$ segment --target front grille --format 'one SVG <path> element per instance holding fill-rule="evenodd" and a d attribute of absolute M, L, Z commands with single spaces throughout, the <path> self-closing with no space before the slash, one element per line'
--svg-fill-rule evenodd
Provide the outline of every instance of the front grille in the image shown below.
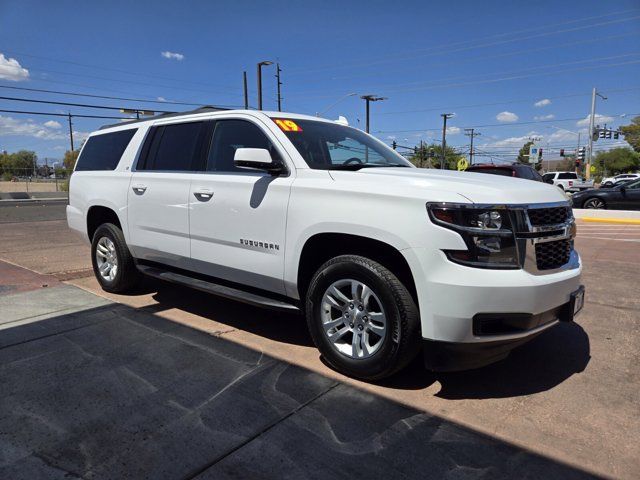
<path fill-rule="evenodd" d="M 531 225 L 535 227 L 536 226 L 555 225 L 565 223 L 569 217 L 569 208 L 564 206 L 560 207 L 530 209 L 527 211 Z"/>
<path fill-rule="evenodd" d="M 555 269 L 565 265 L 569 261 L 572 248 L 572 240 L 568 239 L 564 239 L 562 240 L 538 243 L 535 245 L 536 257 L 536 261 L 538 270 L 546 270 Z"/>

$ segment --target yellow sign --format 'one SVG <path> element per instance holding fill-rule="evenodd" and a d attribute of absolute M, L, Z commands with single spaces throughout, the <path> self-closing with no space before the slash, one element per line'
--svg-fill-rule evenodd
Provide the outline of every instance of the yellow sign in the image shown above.
<path fill-rule="evenodd" d="M 591 173 L 595 173 L 596 169 L 595 165 L 591 165 L 590 170 Z"/>
<path fill-rule="evenodd" d="M 285 132 L 302 132 L 302 130 L 293 120 L 287 119 L 274 119 L 274 121 L 280 128 L 282 130 Z"/>
<path fill-rule="evenodd" d="M 468 162 L 466 159 L 462 158 L 460 159 L 459 159 L 457 163 L 457 167 L 458 171 L 463 171 L 467 169 L 468 167 Z"/>

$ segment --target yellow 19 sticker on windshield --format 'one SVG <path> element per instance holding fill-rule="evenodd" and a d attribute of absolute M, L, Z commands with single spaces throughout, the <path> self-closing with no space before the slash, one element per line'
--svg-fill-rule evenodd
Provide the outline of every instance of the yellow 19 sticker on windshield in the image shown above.
<path fill-rule="evenodd" d="M 274 121 L 279 127 L 282 131 L 287 132 L 302 132 L 302 130 L 293 120 L 287 119 L 274 119 Z"/>

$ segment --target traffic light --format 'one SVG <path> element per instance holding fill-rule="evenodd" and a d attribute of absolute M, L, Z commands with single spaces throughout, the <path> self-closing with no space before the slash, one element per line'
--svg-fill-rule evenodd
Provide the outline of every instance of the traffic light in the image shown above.
<path fill-rule="evenodd" d="M 392 149 L 395 150 L 396 150 L 397 146 L 397 142 L 395 140 L 393 141 L 392 142 Z"/>
<path fill-rule="evenodd" d="M 617 140 L 619 139 L 619 132 L 617 131 L 615 131 L 613 135 L 613 138 Z"/>
<path fill-rule="evenodd" d="M 586 148 L 584 147 L 579 147 L 576 152 L 576 161 L 579 162 L 583 162 L 585 159 L 586 152 Z"/>
<path fill-rule="evenodd" d="M 560 149 L 560 156 L 563 157 L 565 156 L 565 151 L 564 149 Z"/>
<path fill-rule="evenodd" d="M 598 137 L 602 139 L 606 138 L 606 130 L 604 129 L 599 129 L 598 133 Z"/>
<path fill-rule="evenodd" d="M 541 147 L 538 152 L 538 159 L 542 159 L 543 150 Z"/>
<path fill-rule="evenodd" d="M 611 129 L 607 129 L 606 132 L 606 137 L 607 139 L 611 139 L 612 137 L 612 131 Z"/>

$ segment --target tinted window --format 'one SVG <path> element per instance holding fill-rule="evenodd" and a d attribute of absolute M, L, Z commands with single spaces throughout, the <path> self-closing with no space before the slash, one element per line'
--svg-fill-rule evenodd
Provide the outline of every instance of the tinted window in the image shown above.
<path fill-rule="evenodd" d="M 239 148 L 258 148 L 270 150 L 272 159 L 277 160 L 279 157 L 274 147 L 263 131 L 256 125 L 250 122 L 242 120 L 222 120 L 216 122 L 210 150 L 207 163 L 207 171 L 235 172 L 236 171 L 246 172 L 248 171 L 235 167 L 234 160 L 235 151 Z"/>
<path fill-rule="evenodd" d="M 505 176 L 509 176 L 509 177 L 513 176 L 512 172 L 510 169 L 500 168 L 471 168 L 467 170 L 476 173 L 484 173 Z"/>
<path fill-rule="evenodd" d="M 204 122 L 191 122 L 156 127 L 151 133 L 152 137 L 145 164 L 139 169 L 144 170 L 167 171 L 189 171 L 193 169 L 204 129 Z"/>
<path fill-rule="evenodd" d="M 554 179 L 555 175 L 555 173 L 546 173 L 548 174 L 544 174 L 543 177 L 542 177 L 545 182 L 550 180 Z"/>
<path fill-rule="evenodd" d="M 560 179 L 577 179 L 577 174 L 573 173 L 566 172 L 564 173 L 560 173 L 558 177 Z"/>
<path fill-rule="evenodd" d="M 75 170 L 77 171 L 114 170 L 118 164 L 123 153 L 137 129 L 130 129 L 116 132 L 92 136 L 87 141 L 78 160 Z"/>

